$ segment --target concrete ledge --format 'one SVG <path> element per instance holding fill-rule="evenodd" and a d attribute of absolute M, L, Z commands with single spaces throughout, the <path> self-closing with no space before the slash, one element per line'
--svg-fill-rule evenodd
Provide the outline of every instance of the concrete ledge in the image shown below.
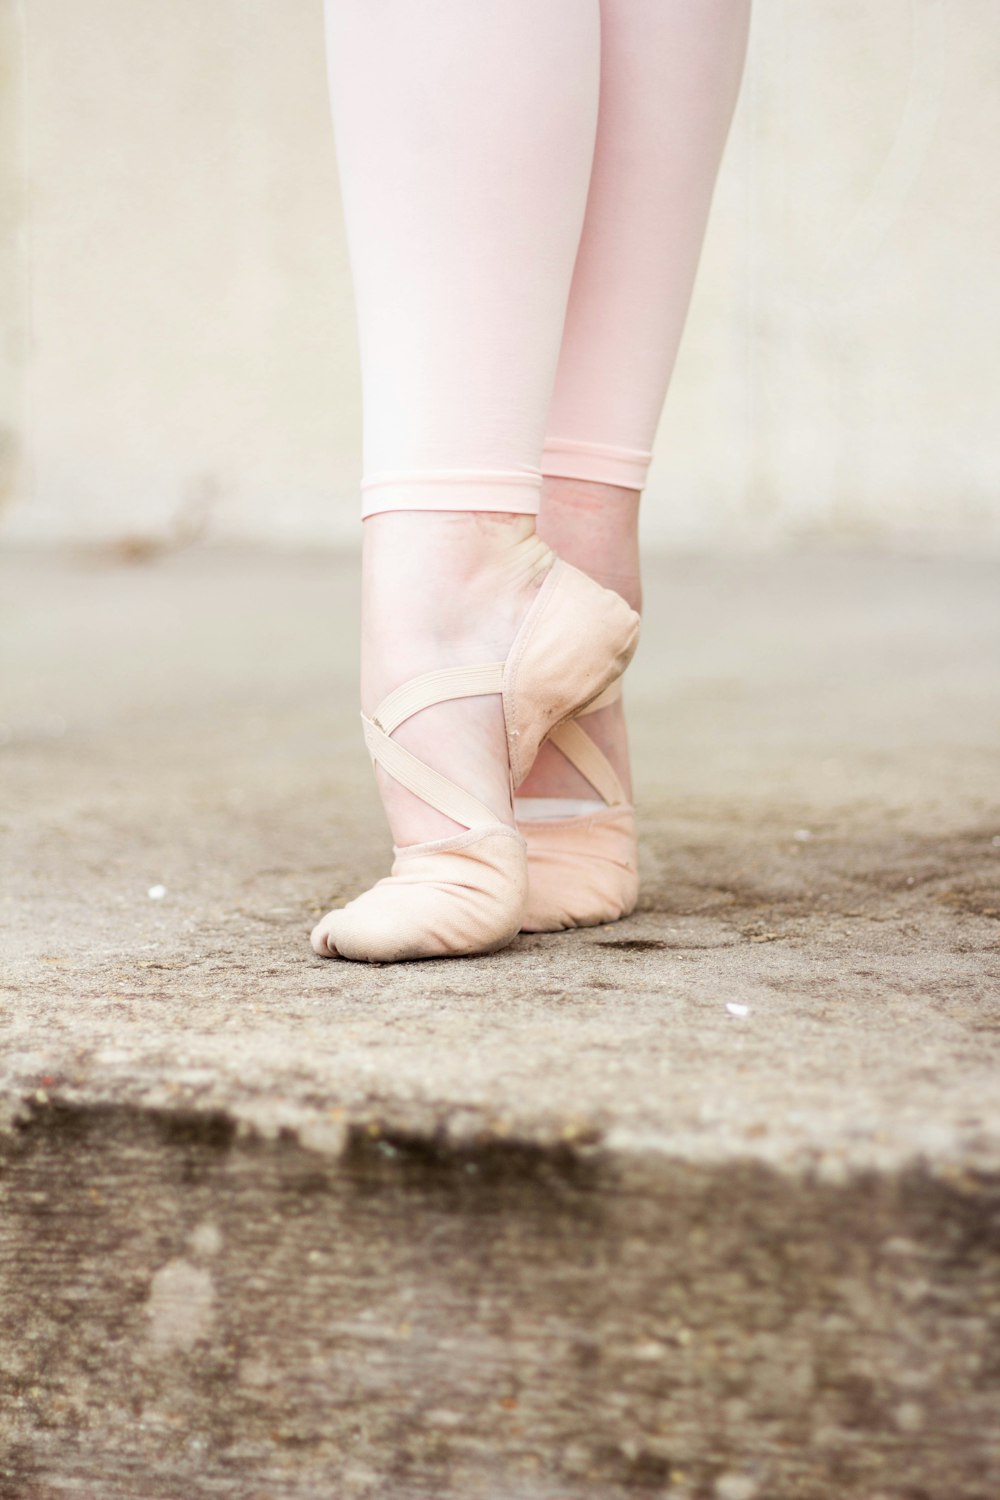
<path fill-rule="evenodd" d="M 44 1107 L 8 1137 L 3 1157 L 4 1209 L 0 1256 L 5 1357 L 0 1382 L 6 1494 L 37 1500 L 59 1495 L 291 1497 L 325 1495 L 379 1497 L 717 1496 L 721 1498 L 931 1495 L 986 1500 L 1000 1483 L 1000 1435 L 996 1429 L 1000 1183 L 973 1175 L 867 1174 L 838 1185 L 784 1176 L 753 1162 L 706 1167 L 662 1159 L 624 1161 L 611 1152 L 496 1144 L 458 1149 L 349 1131 L 340 1154 L 305 1149 L 289 1134 L 264 1142 L 223 1116 Z"/>

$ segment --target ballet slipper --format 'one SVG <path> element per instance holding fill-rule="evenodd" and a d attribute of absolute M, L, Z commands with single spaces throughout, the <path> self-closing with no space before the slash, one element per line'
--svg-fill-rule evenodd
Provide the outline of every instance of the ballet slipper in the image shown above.
<path fill-rule="evenodd" d="M 516 798 L 517 827 L 526 841 L 530 890 L 521 929 L 526 932 L 549 932 L 616 921 L 634 911 L 638 896 L 637 840 L 634 811 L 610 762 L 577 721 L 621 696 L 620 678 L 569 721 L 554 728 L 548 738 L 593 787 L 603 801 L 565 816 L 550 816 L 558 811 L 560 799 Z M 579 805 L 566 801 L 567 808 Z"/>
<path fill-rule="evenodd" d="M 379 962 L 490 953 L 508 944 L 522 927 L 528 898 L 527 850 L 523 836 L 482 803 L 393 740 L 393 731 L 413 714 L 450 699 L 499 693 L 503 702 L 511 797 L 530 769 L 543 739 L 600 695 L 623 672 L 637 645 L 640 617 L 618 596 L 572 566 L 557 558 L 527 612 L 505 661 L 433 671 L 413 679 L 388 695 L 370 719 L 362 715 L 366 742 L 374 761 L 399 782 L 467 831 L 450 838 L 396 848 L 391 874 L 344 907 L 327 914 L 312 931 L 311 944 L 320 956 Z"/>

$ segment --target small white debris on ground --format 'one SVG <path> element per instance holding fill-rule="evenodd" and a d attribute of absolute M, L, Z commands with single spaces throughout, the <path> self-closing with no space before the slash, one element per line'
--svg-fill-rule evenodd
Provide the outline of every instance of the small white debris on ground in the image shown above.
<path fill-rule="evenodd" d="M 714 1490 L 715 1500 L 755 1500 L 759 1493 L 759 1487 L 756 1481 L 749 1476 L 736 1474 L 724 1474 L 715 1480 Z"/>
<path fill-rule="evenodd" d="M 812 830 L 802 828 L 794 831 L 793 838 L 797 841 L 805 841 L 810 840 L 813 836 Z"/>
<path fill-rule="evenodd" d="M 750 1012 L 750 1007 L 744 1004 L 735 1002 L 726 1002 L 726 1011 L 733 1016 L 742 1017 L 747 1016 Z"/>
<path fill-rule="evenodd" d="M 155 884 L 149 888 L 147 893 L 150 900 L 163 900 L 167 894 L 167 888 L 161 884 Z"/>
<path fill-rule="evenodd" d="M 209 1334 L 214 1310 L 215 1292 L 210 1272 L 181 1259 L 175 1259 L 160 1267 L 152 1276 L 146 1310 L 149 1320 L 149 1341 L 157 1352 L 166 1354 L 176 1351 L 188 1351 Z"/>

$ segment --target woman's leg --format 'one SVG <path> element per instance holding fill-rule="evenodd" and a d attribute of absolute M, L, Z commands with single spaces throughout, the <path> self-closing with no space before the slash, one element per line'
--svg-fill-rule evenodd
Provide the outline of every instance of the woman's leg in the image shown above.
<path fill-rule="evenodd" d="M 335 133 L 359 324 L 364 403 L 362 706 L 366 712 L 409 677 L 435 668 L 503 659 L 552 556 L 535 535 L 544 433 L 590 175 L 598 105 L 600 53 L 598 0 L 326 0 L 327 48 Z M 497 696 L 459 700 L 416 714 L 398 729 L 397 741 L 474 794 L 508 824 L 512 822 L 503 713 Z M 378 770 L 379 785 L 397 846 L 454 835 L 458 825 Z"/>
<path fill-rule="evenodd" d="M 601 0 L 601 82 L 597 139 L 584 228 L 574 274 L 543 461 L 544 483 L 537 530 L 559 553 L 639 608 L 638 507 L 654 436 L 683 329 L 718 168 L 742 74 L 751 0 Z M 552 745 L 546 745 L 520 795 L 541 798 L 593 799 L 594 790 Z M 604 749 L 628 791 L 629 777 L 623 713 L 619 702 L 585 719 L 586 732 Z"/>

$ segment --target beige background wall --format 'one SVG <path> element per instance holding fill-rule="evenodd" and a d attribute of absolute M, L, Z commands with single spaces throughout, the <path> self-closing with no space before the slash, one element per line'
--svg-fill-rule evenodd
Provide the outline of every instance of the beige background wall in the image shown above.
<path fill-rule="evenodd" d="M 291 543 L 354 539 L 360 415 L 355 336 L 326 93 L 320 0 L 0 0 L 0 537 L 51 541 L 191 534 Z M 1000 543 L 1000 170 L 1000 4 L 983 0 L 756 0 L 750 57 L 682 356 L 661 428 L 645 513 L 648 540 L 679 545 L 755 544 L 812 533 L 873 536 L 932 546 Z"/>

